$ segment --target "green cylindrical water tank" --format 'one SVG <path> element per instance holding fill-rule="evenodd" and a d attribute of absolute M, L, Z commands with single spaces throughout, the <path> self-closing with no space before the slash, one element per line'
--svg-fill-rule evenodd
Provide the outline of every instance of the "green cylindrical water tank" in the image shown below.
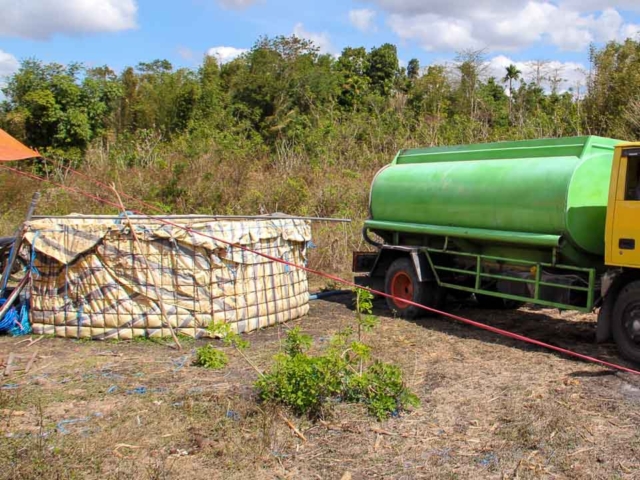
<path fill-rule="evenodd" d="M 468 229 L 466 239 L 489 232 L 498 235 L 502 232 L 533 235 L 562 237 L 580 251 L 596 255 L 604 254 L 604 231 L 614 147 L 620 140 L 589 136 L 581 137 L 492 143 L 475 145 L 402 150 L 391 163 L 378 172 L 372 183 L 370 198 L 370 220 L 364 225 L 374 230 L 392 230 L 400 225 L 407 232 L 425 225 L 431 228 L 453 227 L 461 231 Z"/>

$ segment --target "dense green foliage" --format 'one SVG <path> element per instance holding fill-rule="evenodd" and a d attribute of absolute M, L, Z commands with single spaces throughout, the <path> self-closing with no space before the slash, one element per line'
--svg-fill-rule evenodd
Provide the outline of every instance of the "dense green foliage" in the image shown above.
<path fill-rule="evenodd" d="M 311 337 L 302 333 L 297 326 L 288 332 L 283 351 L 277 355 L 274 366 L 259 378 L 256 384 L 260 398 L 265 401 L 281 404 L 291 408 L 295 413 L 316 418 L 328 413 L 332 405 L 339 401 L 364 404 L 371 415 L 381 419 L 397 414 L 409 407 L 419 405 L 419 399 L 405 386 L 401 369 L 396 365 L 371 358 L 371 347 L 364 343 L 364 333 L 372 330 L 377 323 L 371 312 L 371 294 L 359 289 L 356 293 L 357 333 L 350 328 L 343 329 L 331 338 L 327 349 L 316 355 L 307 354 L 313 343 Z"/>
<path fill-rule="evenodd" d="M 287 334 L 287 348 L 276 357 L 274 366 L 257 380 L 256 384 L 260 398 L 265 401 L 281 404 L 290 408 L 297 414 L 316 418 L 327 414 L 335 402 L 363 403 L 371 415 L 381 419 L 397 414 L 409 407 L 419 405 L 418 398 L 405 386 L 401 369 L 396 365 L 375 360 L 369 363 L 363 370 L 359 370 L 358 366 L 362 359 L 363 351 L 369 356 L 369 349 L 364 350 L 358 341 L 350 341 L 351 331 L 340 332 L 331 339 L 330 346 L 322 354 L 312 355 L 306 353 L 311 346 L 311 339 L 300 333 L 299 328 L 295 327 Z"/>
<path fill-rule="evenodd" d="M 338 58 L 321 54 L 310 42 L 294 37 L 260 38 L 249 52 L 221 66 L 210 56 L 196 69 L 175 69 L 167 60 L 144 61 L 117 74 L 106 67 L 89 69 L 77 64 L 65 66 L 29 60 L 7 81 L 0 110 L 0 127 L 39 150 L 51 161 L 48 171 L 64 181 L 98 191 L 95 186 L 79 180 L 63 168 L 70 163 L 103 180 L 115 181 L 121 189 L 171 212 L 235 214 L 253 214 L 280 211 L 294 214 L 347 217 L 356 220 L 346 231 L 319 226 L 314 233 L 322 247 L 315 252 L 325 268 L 339 269 L 348 264 L 347 251 L 359 247 L 359 220 L 367 215 L 368 188 L 373 174 L 402 148 L 518 139 L 596 134 L 634 140 L 640 136 L 640 42 L 629 40 L 592 50 L 590 74 L 580 91 L 561 91 L 562 73 L 541 61 L 528 77 L 512 65 L 494 78 L 486 78 L 486 61 L 481 52 L 461 52 L 451 65 L 422 65 L 414 58 L 401 68 L 395 46 L 387 44 L 371 49 L 346 47 Z M 52 192 L 40 208 L 40 213 L 113 212 L 70 193 Z M 12 176 L 0 201 L 0 211 L 9 212 L 13 206 L 24 201 L 35 187 Z M 18 218 L 5 217 L 7 231 L 13 231 Z"/>
<path fill-rule="evenodd" d="M 222 351 L 217 349 L 210 344 L 204 346 L 196 349 L 196 357 L 194 362 L 196 365 L 211 369 L 218 370 L 223 369 L 228 363 L 228 356 Z"/>
<path fill-rule="evenodd" d="M 507 67 L 503 78 L 484 78 L 484 59 L 481 52 L 462 52 L 452 68 L 433 64 L 422 70 L 417 59 L 410 60 L 406 69 L 400 67 L 395 46 L 388 44 L 369 50 L 347 47 L 338 58 L 320 54 L 312 43 L 295 37 L 260 38 L 249 52 L 221 66 L 211 57 L 206 57 L 198 70 L 176 69 L 165 59 L 139 63 L 117 75 L 107 67 L 87 69 L 76 63 L 65 67 L 27 59 L 5 87 L 0 125 L 37 148 L 85 152 L 93 141 L 122 146 L 129 140 L 142 142 L 151 135 L 163 143 L 185 139 L 194 149 L 214 146 L 226 150 L 245 145 L 258 151 L 276 152 L 284 147 L 318 162 L 328 154 L 326 146 L 345 134 L 344 123 L 361 126 L 354 140 L 366 144 L 371 135 L 412 143 L 450 143 L 533 136 L 568 135 L 584 132 L 631 137 L 638 133 L 630 104 L 640 94 L 640 45 L 637 41 L 613 42 L 591 53 L 593 68 L 585 94 L 578 98 L 571 92 L 558 93 L 559 78 L 540 73 L 529 83 L 514 64 Z M 541 88 L 544 81 L 555 86 L 550 93 Z M 508 113 L 511 105 L 514 111 L 511 122 Z"/>

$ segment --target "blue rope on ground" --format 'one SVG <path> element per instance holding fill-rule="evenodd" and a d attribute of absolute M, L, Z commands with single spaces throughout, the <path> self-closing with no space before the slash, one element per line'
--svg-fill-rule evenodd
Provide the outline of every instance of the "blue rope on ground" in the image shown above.
<path fill-rule="evenodd" d="M 17 313 L 13 306 L 4 316 L 0 323 L 0 332 L 6 332 L 14 325 L 17 318 Z M 6 303 L 6 299 L 0 297 L 0 307 Z"/>
<path fill-rule="evenodd" d="M 18 307 L 14 306 L 7 311 L 0 322 L 0 333 L 8 332 L 11 336 L 17 336 L 26 335 L 32 332 L 32 328 L 29 319 L 28 308 L 27 301 L 20 303 Z M 6 303 L 6 299 L 2 298 L 0 301 L 0 307 Z"/>
<path fill-rule="evenodd" d="M 13 336 L 19 336 L 26 335 L 32 333 L 32 327 L 29 320 L 28 307 L 27 303 L 25 302 L 21 304 L 20 309 L 19 320 L 17 317 L 13 327 L 8 332 Z"/>
<path fill-rule="evenodd" d="M 122 212 L 119 214 L 117 219 L 115 219 L 114 223 L 117 225 L 121 225 L 122 223 L 128 216 L 135 215 L 135 213 L 130 211 L 124 211 L 126 212 Z"/>

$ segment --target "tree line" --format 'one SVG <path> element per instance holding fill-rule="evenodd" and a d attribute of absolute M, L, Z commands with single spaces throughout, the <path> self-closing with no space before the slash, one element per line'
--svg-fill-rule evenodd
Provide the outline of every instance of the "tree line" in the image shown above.
<path fill-rule="evenodd" d="M 395 45 L 387 44 L 371 49 L 347 47 L 337 58 L 320 52 L 310 41 L 294 37 L 260 38 L 249 52 L 221 66 L 214 57 L 205 57 L 199 69 L 175 68 L 167 60 L 144 61 L 117 74 L 108 67 L 86 68 L 80 64 L 62 65 L 30 59 L 23 61 L 18 72 L 9 78 L 3 90 L 5 98 L 0 107 L 0 126 L 24 141 L 50 155 L 82 161 L 91 145 L 110 150 L 123 144 L 140 145 L 173 142 L 181 139 L 219 149 L 253 148 L 269 152 L 292 151 L 316 161 L 327 154 L 323 146 L 340 136 L 341 125 L 358 126 L 355 142 L 362 142 L 368 150 L 386 150 L 400 146 L 464 143 L 502 139 L 595 134 L 635 140 L 640 137 L 640 43 L 631 39 L 590 49 L 591 68 L 582 93 L 558 90 L 559 80 L 544 76 L 544 63 L 539 64 L 534 78 L 526 80 L 513 64 L 499 78 L 484 76 L 486 61 L 481 51 L 461 52 L 452 66 L 430 65 L 423 69 L 416 58 L 409 61 L 406 68 L 400 66 Z M 137 158 L 136 149 L 131 147 L 126 163 L 151 161 L 147 158 Z"/>
<path fill-rule="evenodd" d="M 175 68 L 165 59 L 142 63 L 117 73 L 107 67 L 87 68 L 80 64 L 61 65 L 29 59 L 6 81 L 0 111 L 0 127 L 41 152 L 48 161 L 20 162 L 21 168 L 33 169 L 86 191 L 104 195 L 98 186 L 67 171 L 68 164 L 169 212 L 247 215 L 277 212 L 304 215 L 351 218 L 353 222 L 338 229 L 333 225 L 315 224 L 313 266 L 339 273 L 350 264 L 351 251 L 364 248 L 360 235 L 361 221 L 368 216 L 368 195 L 371 178 L 402 148 L 533 138 L 596 134 L 628 140 L 640 140 L 640 43 L 630 39 L 591 49 L 589 73 L 581 91 L 562 91 L 562 74 L 549 62 L 537 61 L 526 76 L 513 65 L 491 77 L 482 51 L 461 51 L 450 65 L 422 65 L 414 58 L 401 68 L 395 46 L 388 44 L 375 48 L 345 48 L 337 58 L 321 54 L 311 42 L 294 37 L 260 38 L 249 52 L 224 65 L 207 56 L 197 69 Z M 0 198 L 0 231 L 12 234 L 36 188 L 44 195 L 38 207 L 40 214 L 117 213 L 113 208 L 88 201 L 84 197 L 0 170 L 3 194 Z"/>

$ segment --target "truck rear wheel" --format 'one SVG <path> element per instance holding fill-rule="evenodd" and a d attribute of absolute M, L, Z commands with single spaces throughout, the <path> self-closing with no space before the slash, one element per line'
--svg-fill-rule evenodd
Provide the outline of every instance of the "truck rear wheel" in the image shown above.
<path fill-rule="evenodd" d="M 640 281 L 633 281 L 623 288 L 616 299 L 613 314 L 611 327 L 614 340 L 618 349 L 623 357 L 634 362 L 640 362 Z"/>
<path fill-rule="evenodd" d="M 385 281 L 385 292 L 395 298 L 386 297 L 388 307 L 403 318 L 413 319 L 427 314 L 426 310 L 402 301 L 406 300 L 433 308 L 437 308 L 441 306 L 443 299 L 442 290 L 435 281 L 420 282 L 412 262 L 409 258 L 401 258 L 394 261 L 386 272 Z"/>

